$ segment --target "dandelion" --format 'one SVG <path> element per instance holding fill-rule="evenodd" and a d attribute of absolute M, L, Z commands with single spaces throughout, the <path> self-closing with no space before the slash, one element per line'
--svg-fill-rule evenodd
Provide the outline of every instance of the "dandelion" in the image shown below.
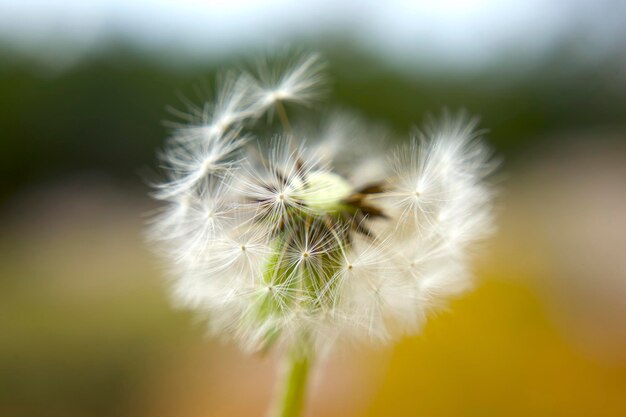
<path fill-rule="evenodd" d="M 493 193 L 486 179 L 496 166 L 476 127 L 476 119 L 446 113 L 389 155 L 376 148 L 388 135 L 385 129 L 374 127 L 345 112 L 337 112 L 312 131 L 290 124 L 284 104 L 306 105 L 320 98 L 318 92 L 323 86 L 322 65 L 318 56 L 301 56 L 285 68 L 262 65 L 259 75 L 229 73 L 220 84 L 215 104 L 191 109 L 189 125 L 178 127 L 160 156 L 168 178 L 156 187 L 155 197 L 166 203 L 151 225 L 151 236 L 170 263 L 175 301 L 206 316 L 211 334 L 238 342 L 245 351 L 266 351 L 272 348 L 285 352 L 288 359 L 285 390 L 273 413 L 278 416 L 296 416 L 301 404 L 309 362 L 337 346 L 356 342 L 386 344 L 404 335 L 418 332 L 428 312 L 471 286 L 467 249 L 492 231 L 491 204 Z M 275 111 L 281 124 L 273 138 L 256 140 L 250 128 Z"/>

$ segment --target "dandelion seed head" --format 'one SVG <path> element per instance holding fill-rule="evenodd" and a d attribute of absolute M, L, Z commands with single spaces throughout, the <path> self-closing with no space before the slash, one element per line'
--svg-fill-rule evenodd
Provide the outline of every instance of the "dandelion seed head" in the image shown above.
<path fill-rule="evenodd" d="M 258 123 L 280 102 L 307 104 L 318 97 L 323 77 L 319 56 L 300 56 L 286 67 L 262 65 L 257 76 L 230 73 L 222 80 L 214 103 L 191 109 L 189 124 L 177 127 L 161 156 L 167 179 L 155 186 L 155 196 L 165 204 L 151 223 L 150 236 L 170 265 L 173 298 L 178 304 L 206 316 L 210 333 L 237 341 L 246 350 L 265 350 L 271 347 L 305 343 L 311 350 L 325 351 L 342 342 L 357 341 L 384 343 L 418 331 L 429 311 L 471 286 L 467 249 L 493 230 L 492 209 L 493 192 L 486 178 L 495 168 L 490 152 L 476 129 L 477 121 L 462 114 L 454 116 L 447 112 L 386 157 L 380 145 L 390 135 L 343 111 L 316 124 L 318 132 L 285 126 L 270 140 L 256 141 L 246 127 Z"/>

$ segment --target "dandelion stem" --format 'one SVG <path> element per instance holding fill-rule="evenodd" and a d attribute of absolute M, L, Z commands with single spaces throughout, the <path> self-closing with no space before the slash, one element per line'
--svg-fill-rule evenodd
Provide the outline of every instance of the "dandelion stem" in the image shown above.
<path fill-rule="evenodd" d="M 270 416 L 273 417 L 298 417 L 302 409 L 310 361 L 306 354 L 293 351 L 287 354 L 282 382 L 277 400 Z"/>
<path fill-rule="evenodd" d="M 276 107 L 276 111 L 282 126 L 285 133 L 291 134 L 292 132 L 291 126 L 288 119 L 285 107 L 281 101 L 277 100 L 275 105 Z"/>

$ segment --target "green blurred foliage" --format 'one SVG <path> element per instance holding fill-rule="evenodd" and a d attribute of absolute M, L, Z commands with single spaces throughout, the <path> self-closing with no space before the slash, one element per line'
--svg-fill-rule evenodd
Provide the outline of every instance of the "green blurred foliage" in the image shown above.
<path fill-rule="evenodd" d="M 0 49 L 4 59 L 0 65 L 0 200 L 24 185 L 80 171 L 106 172 L 118 179 L 140 182 L 139 170 L 155 165 L 154 153 L 168 133 L 162 121 L 176 119 L 165 110 L 168 105 L 184 110 L 180 95 L 199 103 L 209 97 L 196 91 L 206 91 L 213 82 L 215 70 L 232 64 L 230 57 L 217 61 L 178 62 L 178 57 L 165 55 L 158 60 L 120 43 L 87 55 L 76 64 L 62 71 L 48 69 L 8 48 Z M 482 117 L 482 125 L 489 128 L 491 141 L 510 157 L 538 137 L 555 132 L 597 128 L 623 129 L 626 124 L 626 88 L 619 58 L 584 64 L 566 46 L 534 63 L 519 65 L 514 56 L 498 65 L 476 72 L 458 71 L 443 75 L 430 70 L 399 68 L 344 44 L 320 48 L 330 62 L 331 96 L 327 102 L 356 109 L 375 119 L 391 125 L 400 133 L 406 133 L 429 112 L 438 113 L 445 107 L 453 110 L 463 108 Z"/>

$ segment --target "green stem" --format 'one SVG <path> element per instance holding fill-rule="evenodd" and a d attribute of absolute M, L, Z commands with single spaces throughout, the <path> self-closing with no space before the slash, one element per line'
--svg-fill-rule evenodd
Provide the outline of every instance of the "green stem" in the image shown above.
<path fill-rule="evenodd" d="M 286 360 L 282 384 L 278 397 L 271 414 L 271 417 L 298 417 L 302 409 L 310 361 L 306 354 L 292 352 L 287 355 Z"/>

